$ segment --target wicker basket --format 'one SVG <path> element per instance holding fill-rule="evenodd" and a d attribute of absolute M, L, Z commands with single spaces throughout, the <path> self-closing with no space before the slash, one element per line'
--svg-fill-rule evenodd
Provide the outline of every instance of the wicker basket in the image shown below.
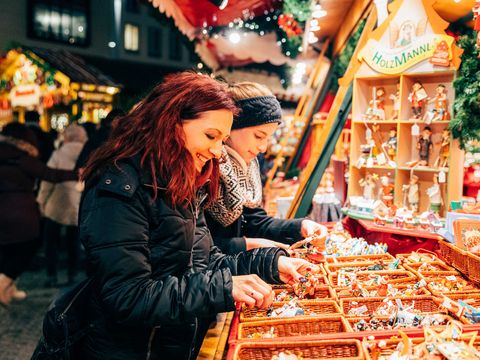
<path fill-rule="evenodd" d="M 337 314 L 341 314 L 340 308 L 336 301 L 332 300 L 300 300 L 299 303 L 301 307 L 305 310 L 306 315 L 302 316 L 296 316 L 295 319 L 308 318 L 312 317 L 309 313 L 315 313 L 316 315 Z M 251 321 L 260 321 L 281 319 L 286 317 L 268 317 L 266 309 L 253 308 L 251 309 L 243 306 L 241 310 L 240 317 L 240 322 Z M 283 306 L 287 302 L 276 302 L 272 304 L 274 308 L 277 309 Z"/>
<path fill-rule="evenodd" d="M 347 287 L 343 287 L 341 288 L 334 288 L 333 290 L 337 299 L 352 297 L 351 295 L 346 295 L 341 293 L 343 289 L 344 290 L 348 290 L 348 288 Z M 424 288 L 419 289 L 419 296 L 426 296 L 431 295 L 431 294 L 426 287 L 422 287 Z M 404 284 L 393 284 L 392 286 L 397 289 L 405 289 L 410 285 Z M 364 287 L 365 290 L 370 291 L 375 290 L 379 287 L 375 286 L 367 286 L 369 287 Z"/>
<path fill-rule="evenodd" d="M 271 333 L 273 328 L 274 339 L 296 336 L 307 336 L 345 332 L 353 332 L 348 322 L 342 315 L 325 315 L 299 319 L 293 318 L 263 321 L 247 322 L 239 324 L 238 339 L 249 339 L 252 335 L 260 333 Z"/>
<path fill-rule="evenodd" d="M 368 270 L 368 267 L 375 265 L 376 263 L 372 261 L 366 262 L 359 262 L 347 263 L 347 262 L 336 264 L 324 264 L 327 274 L 332 274 L 337 272 L 343 269 L 348 268 L 350 272 L 354 272 L 367 271 L 365 272 L 389 271 L 388 267 L 388 263 L 384 261 L 385 267 L 387 267 L 383 270 Z M 396 270 L 404 270 L 403 266 L 399 265 Z"/>
<path fill-rule="evenodd" d="M 417 253 L 421 256 L 421 260 L 420 263 L 429 262 L 436 262 L 441 260 L 433 253 L 429 252 L 423 252 L 417 251 Z M 411 258 L 412 253 L 401 253 L 403 254 L 398 254 L 397 253 L 396 258 L 401 260 L 404 264 L 412 264 L 419 263 L 416 261 L 412 261 Z"/>
<path fill-rule="evenodd" d="M 353 332 L 361 332 L 355 330 L 355 325 L 358 321 L 363 320 L 367 321 L 367 322 L 372 319 L 380 320 L 381 321 L 385 320 L 386 321 L 390 320 L 390 317 L 386 316 L 379 316 L 369 317 L 366 316 L 362 317 L 351 317 L 347 318 L 347 320 Z M 405 327 L 393 329 L 389 329 L 385 330 L 386 329 L 374 330 L 367 330 L 370 331 L 384 331 L 395 330 L 416 329 L 420 329 L 424 327 L 420 326 L 414 327 Z M 445 314 L 441 314 L 445 319 L 446 324 L 444 325 L 433 326 L 432 328 L 438 328 L 446 326 L 448 322 L 455 320 L 449 315 Z"/>
<path fill-rule="evenodd" d="M 429 265 L 429 270 L 419 270 L 424 263 L 408 263 L 404 264 L 405 268 L 417 274 L 426 275 L 436 275 L 434 274 L 441 275 L 460 275 L 460 273 L 453 268 L 442 262 L 438 261 L 434 261 L 426 263 Z"/>
<path fill-rule="evenodd" d="M 434 289 L 431 283 L 435 281 L 439 281 L 445 279 L 445 276 L 439 275 L 433 274 L 435 275 L 422 275 L 426 282 L 429 290 L 433 295 L 438 296 L 454 294 L 466 294 L 464 293 L 472 294 L 476 294 L 480 293 L 480 288 L 474 283 L 470 281 L 466 280 L 462 276 L 457 276 L 458 280 L 464 282 L 468 287 L 461 290 L 453 291 L 441 291 Z"/>
<path fill-rule="evenodd" d="M 444 241 L 439 241 L 440 252 L 445 261 L 466 276 L 469 276 L 469 268 L 467 252 L 459 248 L 455 245 Z"/>
<path fill-rule="evenodd" d="M 344 263 L 365 262 L 370 262 L 381 261 L 390 262 L 396 259 L 389 253 L 384 254 L 361 255 L 355 256 L 341 256 L 337 257 L 331 256 L 325 258 L 325 263 L 328 264 Z"/>
<path fill-rule="evenodd" d="M 387 340 L 376 340 L 371 341 L 364 340 L 362 344 L 364 351 L 366 360 L 375 360 L 382 356 L 388 356 L 392 354 L 396 349 L 398 345 L 402 340 L 398 338 L 392 338 Z M 370 344 L 377 344 L 381 341 L 385 343 L 384 344 L 375 357 L 372 354 Z M 409 337 L 414 346 L 420 344 L 424 341 L 424 337 L 419 337 L 415 338 Z M 480 340 L 475 340 L 473 345 L 478 351 L 480 348 Z"/>
<path fill-rule="evenodd" d="M 377 274 L 383 276 L 388 276 L 389 280 L 387 281 L 392 284 L 404 283 L 405 284 L 414 284 L 418 281 L 416 275 L 409 271 L 403 270 L 393 270 L 389 271 L 378 271 L 372 272 L 368 271 L 364 272 L 364 271 L 356 273 L 357 281 L 363 282 L 368 281 L 370 276 Z M 339 287 L 337 284 L 338 273 L 333 273 L 328 276 L 328 279 L 332 287 Z"/>
<path fill-rule="evenodd" d="M 318 280 L 320 285 L 323 285 L 328 286 L 329 284 L 328 280 L 326 276 L 322 274 L 318 274 L 320 275 L 316 275 L 316 277 Z M 271 286 L 273 290 L 281 289 L 283 290 L 291 288 L 291 286 L 286 284 L 272 284 Z"/>
<path fill-rule="evenodd" d="M 352 339 L 346 339 L 344 340 L 319 340 L 297 341 L 280 341 L 244 342 L 237 345 L 234 355 L 234 360 L 271 360 L 274 355 L 278 355 L 281 352 L 289 351 L 298 355 L 301 354 L 303 358 L 314 359 L 349 360 L 360 360 L 364 359 L 364 354 L 360 341 Z"/>
<path fill-rule="evenodd" d="M 318 300 L 331 299 L 335 299 L 336 297 L 335 293 L 331 287 L 323 285 L 317 289 L 316 289 L 314 294 L 313 297 L 311 296 L 306 297 L 305 299 Z M 288 286 L 282 289 L 274 289 L 275 295 L 277 295 L 283 291 L 287 291 L 288 295 L 292 296 L 296 296 L 291 286 Z"/>
<path fill-rule="evenodd" d="M 344 315 L 348 317 L 357 317 L 360 315 L 347 315 L 352 307 L 359 307 L 365 305 L 368 309 L 368 313 L 364 314 L 364 316 L 369 316 L 375 313 L 378 308 L 383 305 L 385 298 L 381 297 L 363 298 L 346 298 L 340 299 L 340 306 Z M 432 296 L 413 296 L 411 297 L 403 297 L 399 298 L 404 306 L 410 306 L 414 301 L 415 305 L 414 308 L 423 314 L 428 313 L 434 313 L 439 311 L 439 301 L 434 299 Z M 391 298 L 393 302 L 397 298 Z"/>
<path fill-rule="evenodd" d="M 480 283 L 480 256 L 477 255 L 472 253 L 467 253 L 467 257 L 468 275 L 469 279 L 476 283 Z"/>

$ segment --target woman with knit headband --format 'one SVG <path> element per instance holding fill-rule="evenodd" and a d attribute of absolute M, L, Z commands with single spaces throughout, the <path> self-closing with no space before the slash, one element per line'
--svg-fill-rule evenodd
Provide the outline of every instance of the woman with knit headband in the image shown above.
<path fill-rule="evenodd" d="M 269 140 L 281 122 L 282 114 L 280 104 L 268 88 L 257 83 L 249 82 L 243 82 L 229 86 L 229 91 L 240 110 L 239 114 L 235 116 L 230 136 L 223 147 L 220 164 L 221 178 L 219 197 L 207 210 L 206 219 L 215 243 L 225 254 L 232 254 L 259 247 L 285 247 L 305 237 L 315 234 L 326 234 L 327 230 L 324 226 L 307 219 L 283 220 L 270 217 L 261 206 L 262 202 L 262 186 L 257 155 L 266 152 Z"/>

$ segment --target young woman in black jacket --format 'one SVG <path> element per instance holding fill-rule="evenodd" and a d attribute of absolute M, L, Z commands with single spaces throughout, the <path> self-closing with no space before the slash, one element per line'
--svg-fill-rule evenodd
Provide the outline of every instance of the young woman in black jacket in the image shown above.
<path fill-rule="evenodd" d="M 226 254 L 235 254 L 241 251 L 262 247 L 285 247 L 303 238 L 314 234 L 327 235 L 326 227 L 308 219 L 283 220 L 270 217 L 261 206 L 262 202 L 262 185 L 257 154 L 266 152 L 269 141 L 282 119 L 282 113 L 280 104 L 270 90 L 261 84 L 250 82 L 242 82 L 230 86 L 229 91 L 240 111 L 234 118 L 231 134 L 223 148 L 220 163 L 220 177 L 219 198 L 206 209 L 206 220 L 216 245 Z"/>
<path fill-rule="evenodd" d="M 207 76 L 186 72 L 167 77 L 164 83 L 158 86 L 133 110 L 120 121 L 109 140 L 92 155 L 84 170 L 86 186 L 80 210 L 80 238 L 86 250 L 89 276 L 93 278 L 92 294 L 89 306 L 96 325 L 80 344 L 79 359 L 194 359 L 197 349 L 200 321 L 217 313 L 233 310 L 235 301 L 251 306 L 268 307 L 273 299 L 272 288 L 266 283 L 295 282 L 307 271 L 319 271 L 318 267 L 300 259 L 292 259 L 281 249 L 258 249 L 233 256 L 226 256 L 213 246 L 208 230 L 203 224 L 202 207 L 214 200 L 218 186 L 218 159 L 223 141 L 229 136 L 233 115 L 237 110 L 224 85 Z M 205 264 L 202 268 L 195 266 L 196 262 Z"/>

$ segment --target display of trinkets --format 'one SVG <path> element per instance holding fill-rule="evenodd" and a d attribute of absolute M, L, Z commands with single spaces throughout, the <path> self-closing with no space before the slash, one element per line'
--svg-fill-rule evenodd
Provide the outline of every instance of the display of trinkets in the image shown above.
<path fill-rule="evenodd" d="M 275 329 L 273 326 L 266 332 L 256 332 L 248 335 L 247 338 L 250 339 L 266 339 L 278 337 L 277 336 L 276 332 L 275 334 Z"/>
<path fill-rule="evenodd" d="M 480 288 L 462 278 L 458 276 L 452 275 L 448 275 L 448 276 L 432 278 L 426 278 L 429 287 L 432 292 L 444 293 L 459 292 L 480 291 Z"/>
<path fill-rule="evenodd" d="M 418 360 L 422 359 L 441 360 L 467 360 L 480 359 L 480 354 L 473 345 L 478 332 L 463 333 L 459 324 L 451 322 L 443 331 L 437 332 L 427 326 L 424 330 L 424 338 L 409 338 L 405 333 L 400 330 L 399 333 L 401 340 L 384 340 L 376 341 L 369 339 L 365 344 L 371 358 L 375 360 Z"/>
<path fill-rule="evenodd" d="M 298 354 L 298 355 L 290 351 L 284 351 L 286 352 L 281 352 L 277 355 L 274 355 L 271 360 L 303 360 L 302 353 Z"/>
<path fill-rule="evenodd" d="M 408 317 L 408 321 L 404 321 L 405 318 L 396 317 L 394 316 L 387 319 L 385 318 L 379 318 L 361 319 L 352 325 L 353 330 L 357 332 L 368 331 L 377 331 L 392 330 L 406 328 L 415 328 L 431 326 L 440 326 L 447 325 L 450 320 L 449 316 L 442 314 L 424 315 L 413 313 Z"/>
<path fill-rule="evenodd" d="M 376 244 L 369 244 L 362 238 L 349 238 L 338 236 L 330 236 L 326 242 L 326 254 L 329 255 L 343 256 L 364 255 L 379 254 L 386 253 L 388 249 L 388 245 L 381 243 L 383 244 L 374 243 Z"/>
<path fill-rule="evenodd" d="M 299 282 L 293 285 L 293 290 L 300 300 L 301 299 L 314 297 L 315 291 L 323 285 L 315 275 L 310 273 L 306 273 L 303 278 L 301 278 Z"/>
<path fill-rule="evenodd" d="M 304 310 L 296 299 L 292 299 L 281 307 L 276 309 L 272 306 L 267 312 L 267 316 L 270 317 L 288 317 L 301 316 L 305 315 L 305 310 Z"/>

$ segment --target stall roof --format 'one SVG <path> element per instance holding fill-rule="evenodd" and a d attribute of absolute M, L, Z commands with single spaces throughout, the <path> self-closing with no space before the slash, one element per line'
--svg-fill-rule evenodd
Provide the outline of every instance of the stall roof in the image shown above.
<path fill-rule="evenodd" d="M 23 51 L 30 51 L 49 64 L 54 68 L 69 77 L 72 82 L 99 85 L 104 86 L 121 87 L 121 85 L 117 83 L 110 77 L 88 63 L 82 58 L 67 51 L 62 49 L 48 49 L 36 47 L 24 47 Z"/>

